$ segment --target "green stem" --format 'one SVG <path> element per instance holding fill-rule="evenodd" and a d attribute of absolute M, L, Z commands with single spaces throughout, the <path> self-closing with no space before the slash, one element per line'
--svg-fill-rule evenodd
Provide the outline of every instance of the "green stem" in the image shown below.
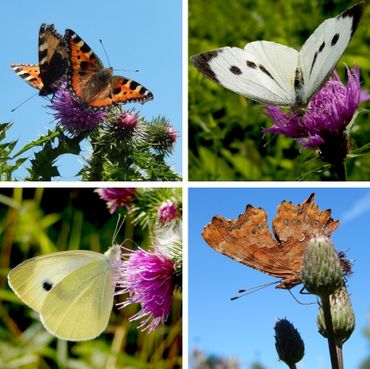
<path fill-rule="evenodd" d="M 332 318 L 330 308 L 330 302 L 329 295 L 325 296 L 320 296 L 321 300 L 322 307 L 324 315 L 325 324 L 327 335 L 330 356 L 332 369 L 340 369 L 339 364 L 339 362 L 337 354 L 337 349 L 334 330 L 333 327 Z"/>
<path fill-rule="evenodd" d="M 343 358 L 342 343 L 340 342 L 341 343 L 337 343 L 336 347 L 337 355 L 339 363 L 339 368 L 342 369 L 343 369 Z"/>

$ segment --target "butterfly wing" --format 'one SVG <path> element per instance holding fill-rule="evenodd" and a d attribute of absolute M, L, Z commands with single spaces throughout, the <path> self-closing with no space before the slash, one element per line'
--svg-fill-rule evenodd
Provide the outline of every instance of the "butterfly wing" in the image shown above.
<path fill-rule="evenodd" d="M 244 213 L 234 220 L 229 220 L 219 216 L 214 217 L 211 222 L 205 228 L 202 235 L 206 242 L 215 250 L 243 264 L 278 278 L 282 278 L 286 284 L 287 282 L 291 286 L 298 283 L 297 274 L 299 271 L 291 269 L 282 256 L 282 251 L 280 245 L 272 236 L 268 226 L 266 212 L 262 209 L 248 205 Z"/>
<path fill-rule="evenodd" d="M 78 250 L 74 251 L 68 251 L 49 254 L 29 259 L 20 264 L 11 270 L 8 275 L 8 281 L 10 286 L 19 298 L 34 310 L 40 313 L 43 302 L 54 286 L 58 284 L 63 279 L 75 270 L 92 261 L 101 259 L 103 255 L 98 253 L 86 250 Z"/>
<path fill-rule="evenodd" d="M 53 25 L 41 24 L 39 32 L 39 61 L 40 75 L 44 85 L 44 88 L 40 90 L 40 95 L 46 95 L 54 92 L 60 83 L 60 81 L 67 69 L 68 63 L 66 44 L 61 35 L 56 32 Z"/>
<path fill-rule="evenodd" d="M 317 91 L 326 80 L 336 65 L 345 50 L 353 35 L 357 27 L 364 9 L 364 2 L 361 2 L 343 12 L 334 18 L 325 20 L 313 33 L 304 44 L 299 53 L 299 65 L 303 74 L 304 84 L 304 100 L 307 102 Z"/>
<path fill-rule="evenodd" d="M 27 83 L 32 87 L 37 89 L 40 90 L 44 88 L 43 82 L 40 76 L 40 70 L 38 65 L 15 64 L 14 64 L 11 64 L 11 68 L 15 71 L 15 73 L 19 76 Z"/>
<path fill-rule="evenodd" d="M 93 260 L 86 264 L 81 266 L 70 273 L 51 289 L 43 301 L 40 313 L 42 322 L 47 330 L 54 335 L 62 339 L 74 341 L 87 340 L 95 338 L 103 332 L 107 326 L 113 305 L 114 289 L 115 289 L 111 264 L 102 254 L 99 258 Z"/>
<path fill-rule="evenodd" d="M 90 92 L 88 86 L 98 82 L 101 90 L 104 86 L 108 86 L 109 78 L 105 78 L 105 80 L 99 82 L 99 80 L 92 81 L 93 77 L 104 68 L 102 63 L 86 42 L 73 31 L 68 28 L 65 32 L 65 37 L 68 49 L 69 49 L 69 67 L 67 75 L 68 75 L 68 84 L 73 93 L 80 99 L 85 102 L 87 102 L 91 99 L 90 95 L 96 91 Z"/>
<path fill-rule="evenodd" d="M 256 41 L 246 45 L 244 49 L 233 47 L 226 47 L 193 56 L 191 59 L 192 64 L 202 73 L 207 77 L 228 89 L 248 98 L 261 103 L 283 106 L 292 106 L 295 102 L 294 79 L 295 75 L 295 71 L 298 65 L 298 52 L 291 48 L 273 42 L 265 41 Z"/>

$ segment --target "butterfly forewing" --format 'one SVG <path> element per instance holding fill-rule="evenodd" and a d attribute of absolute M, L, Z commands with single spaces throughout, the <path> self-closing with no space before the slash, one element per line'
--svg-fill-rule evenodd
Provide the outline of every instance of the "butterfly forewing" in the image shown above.
<path fill-rule="evenodd" d="M 84 250 L 82 251 L 68 251 L 39 256 L 25 261 L 17 266 L 9 272 L 8 277 L 9 284 L 15 293 L 29 306 L 39 313 L 45 298 L 56 285 L 68 275 L 85 264 L 102 257 L 102 255 L 91 251 Z"/>
<path fill-rule="evenodd" d="M 337 16 L 337 17 L 326 20 L 314 31 L 304 44 L 299 54 L 299 65 L 302 71 L 305 85 L 305 100 L 308 101 L 327 79 L 341 57 L 352 37 L 357 27 L 364 9 L 364 3 L 360 2 Z"/>
<path fill-rule="evenodd" d="M 68 64 L 67 51 L 65 42 L 61 35 L 56 32 L 53 25 L 42 24 L 39 33 L 39 61 L 40 75 L 44 85 L 40 92 L 40 95 L 46 95 L 55 92 L 56 88 L 59 87 L 62 78 L 66 72 Z"/>

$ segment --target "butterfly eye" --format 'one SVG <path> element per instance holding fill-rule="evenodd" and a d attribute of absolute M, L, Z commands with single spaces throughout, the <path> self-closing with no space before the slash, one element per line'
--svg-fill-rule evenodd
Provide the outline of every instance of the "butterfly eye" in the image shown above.
<path fill-rule="evenodd" d="M 46 291 L 48 291 L 52 289 L 53 285 L 51 282 L 46 280 L 46 281 L 43 282 L 43 289 Z"/>

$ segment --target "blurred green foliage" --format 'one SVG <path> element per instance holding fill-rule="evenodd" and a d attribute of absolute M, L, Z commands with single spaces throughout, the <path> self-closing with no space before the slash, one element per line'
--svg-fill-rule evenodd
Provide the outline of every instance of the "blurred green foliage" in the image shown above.
<path fill-rule="evenodd" d="M 89 249 L 103 253 L 112 243 L 112 238 L 119 217 L 115 214 L 111 215 L 106 208 L 106 203 L 91 189 L 48 188 L 0 189 L 0 369 L 66 368 L 85 369 L 180 369 L 182 364 L 182 331 L 181 292 L 176 290 L 172 311 L 166 323 L 150 334 L 137 330 L 138 322 L 129 322 L 128 318 L 134 315 L 139 309 L 139 305 L 132 305 L 120 310 L 114 307 L 107 330 L 95 340 L 80 342 L 69 342 L 57 339 L 49 334 L 39 321 L 38 314 L 22 303 L 10 289 L 6 279 L 7 273 L 20 262 L 37 255 L 63 250 L 80 249 Z M 123 227 L 114 242 L 123 243 L 129 236 L 135 249 L 139 246 L 145 249 L 151 244 L 149 228 L 133 224 L 130 217 L 126 217 Z M 122 301 L 124 296 L 117 296 L 115 302 Z M 159 191 L 159 203 L 164 191 Z M 126 248 L 131 242 L 124 242 Z M 154 197 L 156 192 L 151 192 Z"/>
<path fill-rule="evenodd" d="M 189 179 L 194 180 L 317 180 L 325 178 L 327 169 L 311 149 L 301 152 L 300 145 L 291 139 L 283 136 L 263 135 L 262 129 L 273 125 L 264 114 L 262 105 L 246 99 L 210 81 L 189 64 Z M 202 52 L 225 46 L 244 47 L 246 43 L 257 40 L 270 40 L 299 49 L 319 24 L 327 18 L 335 16 L 352 5 L 352 1 L 335 0 L 331 1 L 301 0 L 274 1 L 268 0 L 234 0 L 230 1 L 216 0 L 189 0 L 189 56 Z M 345 62 L 350 67 L 360 65 L 362 86 L 370 92 L 370 30 L 368 26 L 370 19 L 370 7 L 367 6 L 355 35 L 337 66 L 338 72 L 343 82 L 346 82 Z M 346 162 L 348 180 L 370 180 L 370 159 L 368 142 L 370 142 L 370 123 L 368 111 L 364 111 L 357 118 L 351 131 L 352 153 Z M 364 108 L 369 107 L 369 101 L 360 106 Z"/>

